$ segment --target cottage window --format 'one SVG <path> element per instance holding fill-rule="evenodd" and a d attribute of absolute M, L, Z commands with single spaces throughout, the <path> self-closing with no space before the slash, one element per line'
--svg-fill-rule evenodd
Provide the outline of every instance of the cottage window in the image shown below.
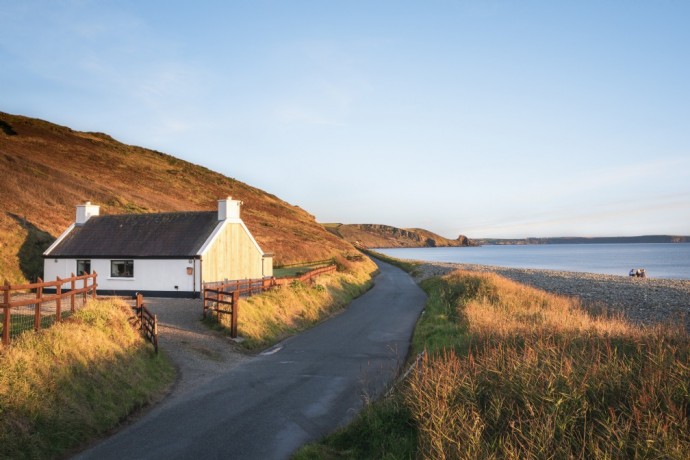
<path fill-rule="evenodd" d="M 76 272 L 77 276 L 80 276 L 86 274 L 91 274 L 91 260 L 77 260 L 76 263 Z"/>
<path fill-rule="evenodd" d="M 133 260 L 111 260 L 111 277 L 129 278 L 133 277 Z"/>

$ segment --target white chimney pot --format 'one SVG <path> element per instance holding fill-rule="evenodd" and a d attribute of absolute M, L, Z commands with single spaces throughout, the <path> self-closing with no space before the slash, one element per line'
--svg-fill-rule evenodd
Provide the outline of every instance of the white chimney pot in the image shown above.
<path fill-rule="evenodd" d="M 234 200 L 229 196 L 225 199 L 218 200 L 218 221 L 227 220 L 240 220 L 240 207 L 242 202 L 238 200 Z"/>
<path fill-rule="evenodd" d="M 84 224 L 90 217 L 94 216 L 98 216 L 100 212 L 100 206 L 96 205 L 92 205 L 90 201 L 88 201 L 84 204 L 76 206 L 76 219 L 75 223 L 78 225 Z"/>

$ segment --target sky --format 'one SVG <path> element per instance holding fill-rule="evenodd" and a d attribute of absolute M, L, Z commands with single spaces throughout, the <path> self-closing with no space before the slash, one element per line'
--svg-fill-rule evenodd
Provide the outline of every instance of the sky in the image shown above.
<path fill-rule="evenodd" d="M 120 141 L 158 150 L 209 168 L 273 194 L 312 213 L 319 222 L 374 223 L 429 229 L 446 237 L 626 236 L 652 234 L 690 235 L 690 2 L 682 0 L 512 1 L 326 1 L 0 0 L 0 111 L 40 118 L 79 130 L 105 132 Z"/>

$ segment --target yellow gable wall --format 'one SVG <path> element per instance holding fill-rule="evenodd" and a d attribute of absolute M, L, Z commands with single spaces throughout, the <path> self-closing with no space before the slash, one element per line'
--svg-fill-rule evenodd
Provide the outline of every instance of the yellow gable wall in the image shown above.
<path fill-rule="evenodd" d="M 242 224 L 236 223 L 228 223 L 223 229 L 209 248 L 202 256 L 202 282 L 209 282 L 227 279 L 231 280 L 240 279 L 254 279 L 263 277 L 262 254 L 254 243 Z"/>

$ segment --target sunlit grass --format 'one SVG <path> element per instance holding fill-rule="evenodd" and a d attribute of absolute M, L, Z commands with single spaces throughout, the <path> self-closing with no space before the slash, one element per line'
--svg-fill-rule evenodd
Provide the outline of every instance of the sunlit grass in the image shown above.
<path fill-rule="evenodd" d="M 67 449 L 77 446 L 114 427 L 134 410 L 145 405 L 171 383 L 174 376 L 173 368 L 163 355 L 156 355 L 129 323 L 129 307 L 117 301 L 90 301 L 85 308 L 77 312 L 68 320 L 37 333 L 29 332 L 22 334 L 0 352 L 0 458 L 50 458 L 58 456 Z"/>
<path fill-rule="evenodd" d="M 294 277 L 302 275 L 312 270 L 330 265 L 332 264 L 335 259 L 331 259 L 333 260 L 320 262 L 302 264 L 294 266 L 284 267 L 278 268 L 274 267 L 273 271 L 273 275 L 278 278 L 285 277 Z"/>
<path fill-rule="evenodd" d="M 370 249 L 360 248 L 362 252 L 380 260 L 395 266 L 413 275 L 415 274 L 415 270 L 420 264 L 419 262 L 400 259 L 392 257 Z"/>
<path fill-rule="evenodd" d="M 440 282 L 448 322 L 467 325 L 468 342 L 426 355 L 418 369 L 412 373 L 405 391 L 405 400 L 417 425 L 419 454 L 428 458 L 570 458 L 628 458 L 633 457 L 686 458 L 690 455 L 690 438 L 688 412 L 690 404 L 690 340 L 681 330 L 660 327 L 639 327 L 618 319 L 593 316 L 583 309 L 577 300 L 553 295 L 507 280 L 496 275 L 455 272 Z M 447 309 L 456 309 L 456 314 L 448 314 Z"/>
<path fill-rule="evenodd" d="M 238 335 L 244 339 L 242 345 L 249 349 L 259 349 L 270 345 L 288 336 L 311 326 L 343 308 L 353 299 L 365 292 L 371 285 L 371 276 L 377 267 L 367 257 L 355 263 L 342 258 L 338 260 L 339 271 L 317 277 L 313 284 L 298 282 L 241 300 L 239 308 L 238 323 Z M 229 314 L 220 319 L 224 326 L 228 326 Z"/>

